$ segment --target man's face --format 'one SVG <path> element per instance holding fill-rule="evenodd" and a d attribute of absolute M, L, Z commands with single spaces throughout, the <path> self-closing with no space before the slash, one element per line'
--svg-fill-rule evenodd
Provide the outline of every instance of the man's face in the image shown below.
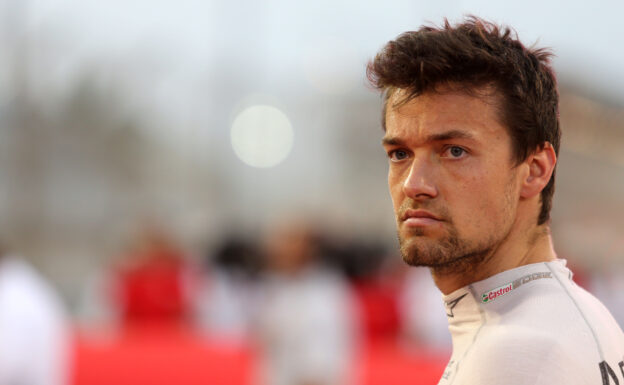
<path fill-rule="evenodd" d="M 459 92 L 443 91 L 435 93 L 425 93 L 393 109 L 393 97 L 389 101 L 386 117 L 386 133 L 383 143 L 389 159 L 388 181 L 396 218 L 401 251 L 406 262 L 411 265 L 432 267 L 440 272 L 460 272 L 481 261 L 493 252 L 508 237 L 516 217 L 520 183 L 513 161 L 511 139 L 506 129 L 499 122 L 494 95 L 478 97 Z"/>

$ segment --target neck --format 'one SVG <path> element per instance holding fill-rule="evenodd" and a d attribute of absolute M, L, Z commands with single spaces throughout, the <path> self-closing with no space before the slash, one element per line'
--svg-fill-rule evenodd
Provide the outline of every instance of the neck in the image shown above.
<path fill-rule="evenodd" d="M 443 294 L 447 295 L 460 288 L 508 270 L 528 264 L 551 261 L 556 259 L 556 254 L 553 247 L 550 231 L 547 225 L 542 225 L 525 234 L 507 239 L 474 264 L 468 264 L 459 271 L 442 271 L 435 268 L 431 269 L 434 281 Z"/>

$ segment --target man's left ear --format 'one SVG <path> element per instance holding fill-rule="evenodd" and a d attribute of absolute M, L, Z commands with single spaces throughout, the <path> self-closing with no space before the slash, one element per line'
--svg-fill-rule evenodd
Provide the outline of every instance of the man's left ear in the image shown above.
<path fill-rule="evenodd" d="M 538 148 L 533 154 L 529 155 L 525 161 L 525 163 L 528 167 L 529 172 L 522 184 L 521 191 L 521 197 L 526 198 L 530 198 L 541 193 L 548 183 L 554 171 L 557 160 L 557 156 L 552 146 L 549 142 L 545 142 L 542 148 Z"/>

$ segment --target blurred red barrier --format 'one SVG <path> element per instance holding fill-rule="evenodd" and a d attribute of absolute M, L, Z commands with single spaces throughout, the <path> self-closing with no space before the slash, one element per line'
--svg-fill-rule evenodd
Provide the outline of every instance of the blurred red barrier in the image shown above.
<path fill-rule="evenodd" d="M 246 346 L 216 342 L 209 342 L 195 334 L 175 329 L 153 328 L 127 331 L 110 338 L 78 336 L 76 343 L 73 385 L 170 385 L 175 384 L 196 385 L 247 385 L 252 383 L 254 358 L 251 349 Z"/>
<path fill-rule="evenodd" d="M 250 385 L 254 383 L 256 359 L 253 350 L 248 346 L 207 340 L 194 333 L 173 328 L 161 328 L 154 327 L 127 331 L 104 338 L 78 334 L 75 348 L 74 385 L 170 385 L 174 384 L 197 385 Z M 447 354 L 425 351 L 405 351 L 392 344 L 374 344 L 361 351 L 354 365 L 355 385 L 436 385 L 448 358 Z"/>
<path fill-rule="evenodd" d="M 374 344 L 362 352 L 355 365 L 355 373 L 358 385 L 436 385 L 439 381 L 449 358 L 450 353 L 421 350 L 407 350 L 401 349 L 395 344 Z"/>

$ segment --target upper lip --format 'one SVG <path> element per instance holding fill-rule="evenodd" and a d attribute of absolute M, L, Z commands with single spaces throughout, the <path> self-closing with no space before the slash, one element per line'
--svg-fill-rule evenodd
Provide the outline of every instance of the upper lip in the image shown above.
<path fill-rule="evenodd" d="M 433 214 L 428 211 L 421 209 L 408 209 L 410 210 L 406 210 L 402 216 L 402 220 L 404 221 L 410 218 L 430 218 L 436 220 L 441 220 L 441 218 Z"/>

